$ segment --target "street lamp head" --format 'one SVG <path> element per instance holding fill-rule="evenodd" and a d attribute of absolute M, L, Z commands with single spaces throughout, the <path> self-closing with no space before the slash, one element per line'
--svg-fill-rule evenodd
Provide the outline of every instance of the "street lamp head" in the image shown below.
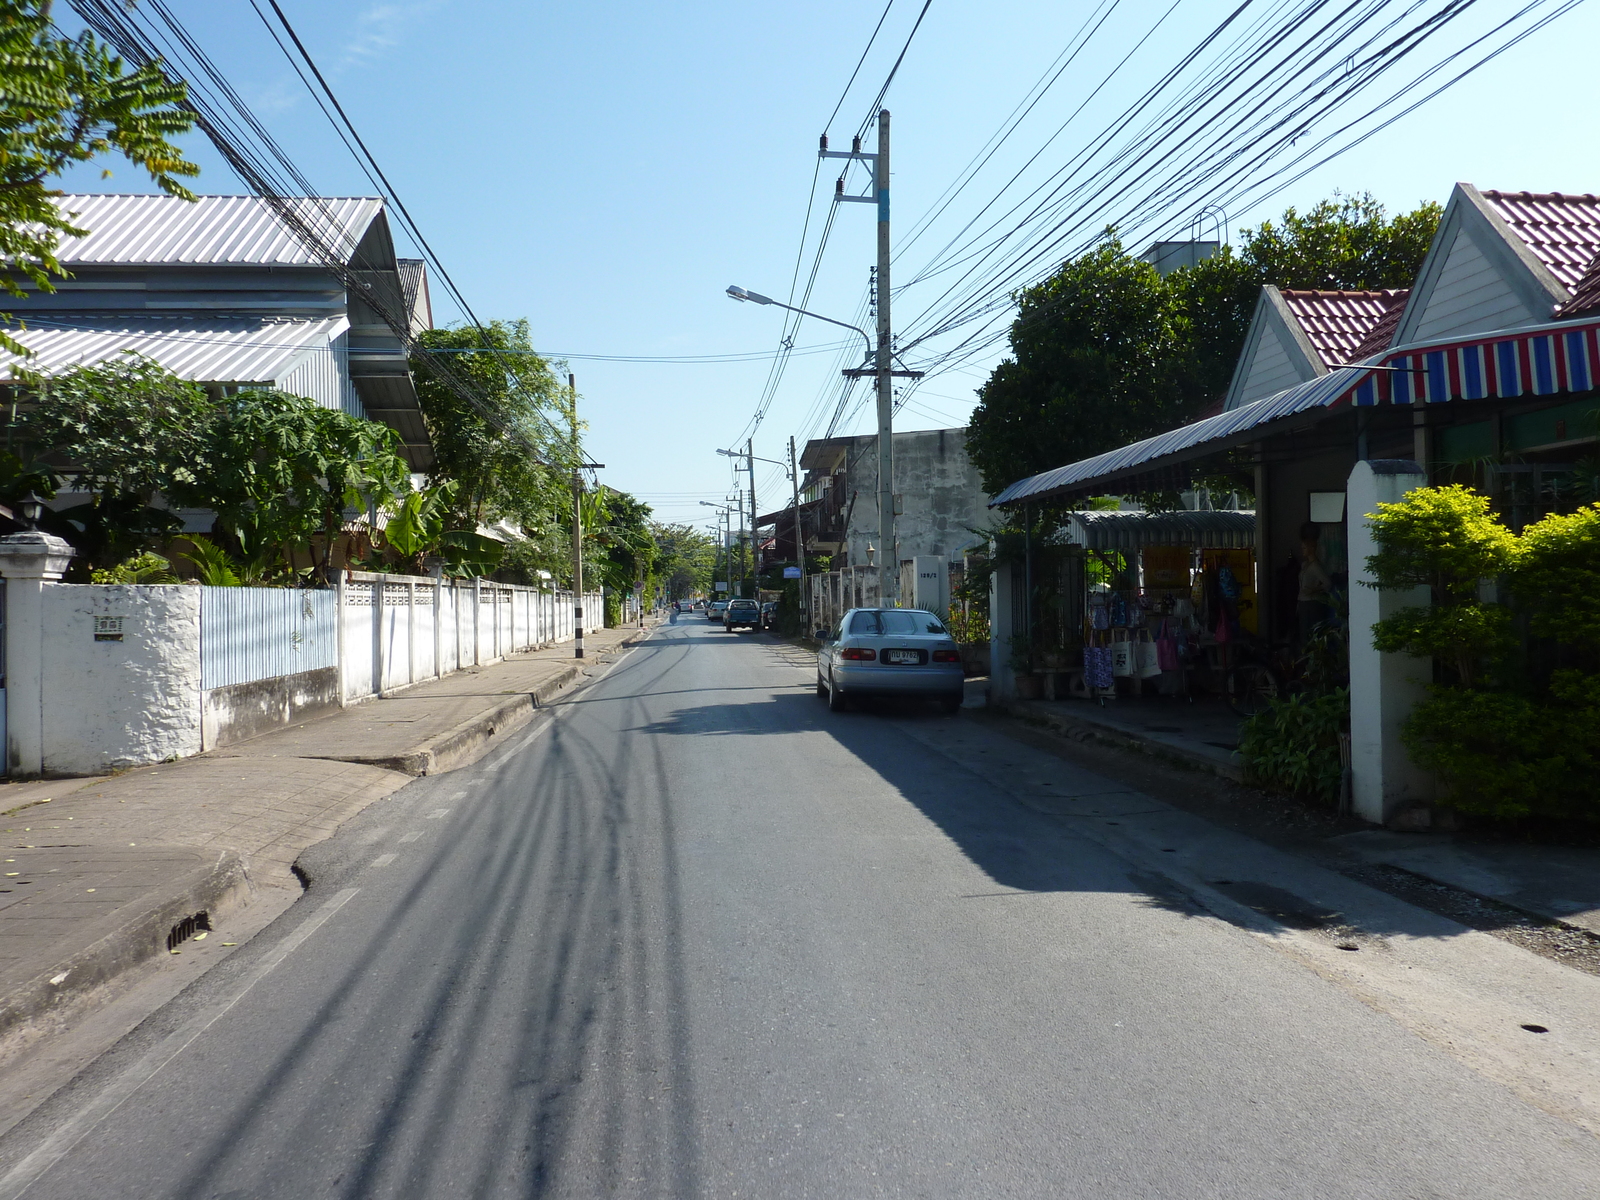
<path fill-rule="evenodd" d="M 726 294 L 739 301 L 748 301 L 763 305 L 769 305 L 775 302 L 763 295 L 749 291 L 736 285 L 730 285 L 726 290 Z"/>

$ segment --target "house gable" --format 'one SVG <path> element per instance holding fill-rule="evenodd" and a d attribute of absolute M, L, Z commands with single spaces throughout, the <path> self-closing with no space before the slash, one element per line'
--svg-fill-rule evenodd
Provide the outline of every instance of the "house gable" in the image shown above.
<path fill-rule="evenodd" d="M 1554 307 L 1569 298 L 1567 288 L 1486 196 L 1470 184 L 1457 183 L 1402 316 L 1392 344 L 1439 339 L 1502 328 L 1515 328 L 1548 320 Z"/>
<path fill-rule="evenodd" d="M 1278 287 L 1264 286 L 1224 404 L 1224 411 L 1235 409 L 1322 374 L 1326 371 L 1315 348 L 1291 313 Z"/>

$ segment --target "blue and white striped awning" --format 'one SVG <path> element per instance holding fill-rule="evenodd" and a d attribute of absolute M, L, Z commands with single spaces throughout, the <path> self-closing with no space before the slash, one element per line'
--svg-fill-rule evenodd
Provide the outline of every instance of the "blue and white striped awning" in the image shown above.
<path fill-rule="evenodd" d="M 1342 367 L 1258 401 L 1103 454 L 1019 480 L 989 502 L 992 507 L 1087 490 L 1120 477 L 1165 466 L 1259 438 L 1299 423 L 1288 420 L 1318 410 L 1353 405 L 1430 403 L 1497 398 L 1547 397 L 1594 390 L 1600 370 L 1600 319 L 1488 333 L 1448 342 L 1398 347 L 1372 356 L 1360 365 Z"/>

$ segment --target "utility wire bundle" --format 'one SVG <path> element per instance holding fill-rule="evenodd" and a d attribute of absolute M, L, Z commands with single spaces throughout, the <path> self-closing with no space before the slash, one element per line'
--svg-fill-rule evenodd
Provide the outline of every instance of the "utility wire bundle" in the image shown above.
<path fill-rule="evenodd" d="M 1085 252 L 1110 228 L 1125 236 L 1154 237 L 1187 221 L 1198 204 L 1232 208 L 1258 203 L 1414 110 L 1571 9 L 1581 0 L 1528 0 L 1490 28 L 1410 72 L 1423 50 L 1473 8 L 1477 0 L 1282 0 L 1264 5 L 1245 1 L 1052 172 L 978 230 L 974 227 L 1012 191 L 1035 161 L 1073 124 L 1081 105 L 1006 183 L 896 294 L 941 279 L 943 290 L 902 327 L 902 351 L 968 329 L 961 340 L 917 363 L 931 375 L 976 358 L 1006 338 L 1015 292 L 1049 275 L 1060 262 Z M 1390 92 L 1374 100 L 1380 84 L 1398 72 L 1406 76 Z M 1096 87 L 1096 92 L 1126 65 L 1129 52 Z M 1050 313 L 1043 307 L 1028 319 L 1044 319 Z"/>

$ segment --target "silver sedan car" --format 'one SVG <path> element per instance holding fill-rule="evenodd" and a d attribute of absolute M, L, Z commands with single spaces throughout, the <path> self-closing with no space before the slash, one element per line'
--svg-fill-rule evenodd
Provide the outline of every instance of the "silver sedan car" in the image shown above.
<path fill-rule="evenodd" d="M 962 704 L 964 675 L 959 649 L 939 617 L 923 610 L 862 608 L 848 611 L 834 630 L 818 630 L 817 693 L 828 700 L 830 711 L 842 711 L 851 699 L 872 695 L 920 697 L 938 700 L 947 712 L 954 713 Z"/>

